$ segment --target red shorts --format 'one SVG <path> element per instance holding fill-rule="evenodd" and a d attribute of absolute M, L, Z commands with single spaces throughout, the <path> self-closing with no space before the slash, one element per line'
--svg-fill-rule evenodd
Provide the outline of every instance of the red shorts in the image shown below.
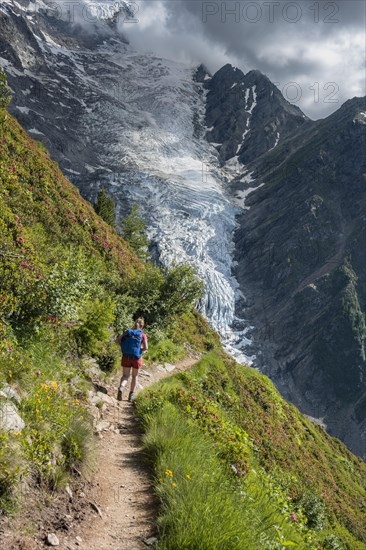
<path fill-rule="evenodd" d="M 133 356 L 124 356 L 123 354 L 122 359 L 122 367 L 129 368 L 131 367 L 136 369 L 140 369 L 142 366 L 142 357 L 138 358 L 137 358 Z"/>

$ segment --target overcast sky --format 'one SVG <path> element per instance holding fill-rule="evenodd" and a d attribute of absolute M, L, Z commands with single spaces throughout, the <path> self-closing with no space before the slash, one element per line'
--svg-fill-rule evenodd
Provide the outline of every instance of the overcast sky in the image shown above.
<path fill-rule="evenodd" d="M 293 2 L 280 0 L 231 1 L 223 2 L 192 0 L 138 0 L 129 2 L 135 14 L 135 22 L 124 22 L 121 27 L 133 46 L 141 50 L 154 52 L 162 56 L 191 63 L 204 63 L 212 73 L 228 62 L 247 72 L 252 69 L 259 69 L 275 83 L 289 101 L 299 106 L 310 118 L 317 119 L 326 116 L 335 110 L 348 98 L 365 95 L 365 2 L 361 0 L 318 0 L 298 0 Z"/>

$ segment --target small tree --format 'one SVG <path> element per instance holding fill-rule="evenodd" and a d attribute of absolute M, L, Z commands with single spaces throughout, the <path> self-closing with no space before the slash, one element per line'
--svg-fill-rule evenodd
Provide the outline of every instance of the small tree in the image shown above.
<path fill-rule="evenodd" d="M 107 223 L 111 226 L 115 228 L 115 205 L 114 201 L 111 197 L 107 197 L 103 186 L 98 193 L 97 198 L 94 204 L 94 208 L 97 214 Z"/>
<path fill-rule="evenodd" d="M 180 264 L 170 268 L 167 272 L 164 285 L 161 292 L 160 305 L 162 312 L 162 316 L 167 318 L 173 315 L 179 315 L 187 311 L 195 305 L 198 300 L 202 297 L 204 290 L 204 282 L 198 277 L 194 268 L 187 264 Z"/>
<path fill-rule="evenodd" d="M 5 109 L 10 102 L 11 100 L 11 91 L 8 85 L 5 71 L 1 68 L 0 71 L 0 110 L 1 110 Z"/>
<path fill-rule="evenodd" d="M 145 221 L 139 216 L 139 208 L 137 205 L 133 205 L 130 214 L 122 221 L 122 232 L 124 237 L 134 250 L 139 258 L 146 261 L 148 257 L 148 245 L 149 243 L 145 231 Z"/>

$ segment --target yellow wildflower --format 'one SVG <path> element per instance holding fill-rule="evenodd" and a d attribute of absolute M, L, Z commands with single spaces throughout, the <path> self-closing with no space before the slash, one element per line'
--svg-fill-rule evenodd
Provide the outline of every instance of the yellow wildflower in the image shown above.
<path fill-rule="evenodd" d="M 51 385 L 53 389 L 54 390 L 56 391 L 58 387 L 57 383 L 56 381 L 52 381 L 51 384 Z"/>
<path fill-rule="evenodd" d="M 186 474 L 186 478 L 190 480 L 191 478 L 190 474 Z"/>
<path fill-rule="evenodd" d="M 173 472 L 171 470 L 167 469 L 165 472 L 165 475 L 169 477 L 173 477 Z"/>
<path fill-rule="evenodd" d="M 174 488 L 178 486 L 177 485 L 174 481 L 172 484 L 172 485 Z"/>

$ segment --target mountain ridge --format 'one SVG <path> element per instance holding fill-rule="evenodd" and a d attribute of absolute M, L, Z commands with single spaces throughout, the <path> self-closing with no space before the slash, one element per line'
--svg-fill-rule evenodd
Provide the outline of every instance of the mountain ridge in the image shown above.
<path fill-rule="evenodd" d="M 220 158 L 223 163 L 236 155 L 241 164 L 246 164 L 270 149 L 276 147 L 286 136 L 290 135 L 299 127 L 309 120 L 298 107 L 290 104 L 268 77 L 256 69 L 244 74 L 241 70 L 227 64 L 214 74 L 212 78 L 204 83 L 207 90 L 206 124 L 209 129 L 207 133 L 207 141 L 217 143 Z"/>

